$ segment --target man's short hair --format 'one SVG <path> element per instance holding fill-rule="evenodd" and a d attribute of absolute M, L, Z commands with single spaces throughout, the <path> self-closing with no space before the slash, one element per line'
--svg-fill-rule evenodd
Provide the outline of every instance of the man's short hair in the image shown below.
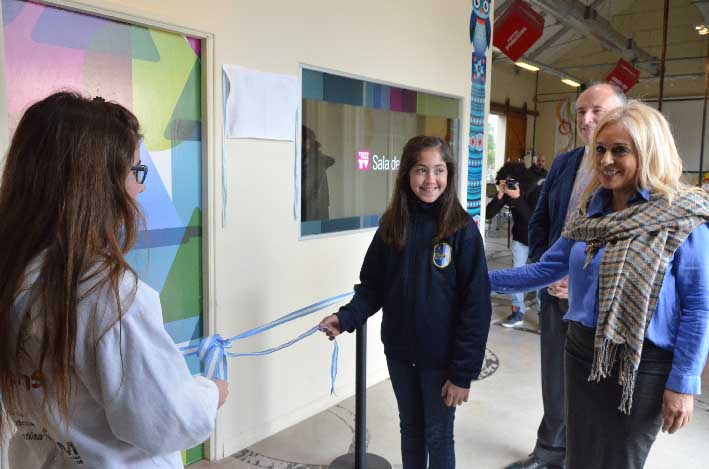
<path fill-rule="evenodd" d="M 605 81 L 597 80 L 599 81 L 593 81 L 587 84 L 582 85 L 581 92 L 596 86 L 606 86 L 610 87 L 616 97 L 621 105 L 625 105 L 627 101 L 627 98 L 623 90 L 617 85 L 613 83 Z"/>

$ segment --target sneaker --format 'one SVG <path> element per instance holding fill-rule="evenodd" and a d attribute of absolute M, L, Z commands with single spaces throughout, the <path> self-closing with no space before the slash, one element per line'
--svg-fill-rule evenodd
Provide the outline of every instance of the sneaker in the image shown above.
<path fill-rule="evenodd" d="M 502 327 L 511 328 L 516 327 L 522 325 L 524 320 L 524 316 L 521 312 L 517 311 L 513 311 L 506 319 L 501 322 Z"/>

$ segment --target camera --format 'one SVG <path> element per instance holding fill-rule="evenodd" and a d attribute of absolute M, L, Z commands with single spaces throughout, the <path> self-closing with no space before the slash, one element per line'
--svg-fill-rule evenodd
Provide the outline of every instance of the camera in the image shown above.
<path fill-rule="evenodd" d="M 506 181 L 506 185 L 508 189 L 513 190 L 517 189 L 518 181 L 514 178 L 507 178 Z"/>

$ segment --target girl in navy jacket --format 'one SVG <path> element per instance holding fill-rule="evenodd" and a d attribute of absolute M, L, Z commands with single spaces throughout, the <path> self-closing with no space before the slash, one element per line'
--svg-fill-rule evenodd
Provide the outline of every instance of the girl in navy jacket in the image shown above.
<path fill-rule="evenodd" d="M 390 376 L 400 413 L 401 447 L 404 469 L 425 468 L 428 457 L 431 469 L 454 469 L 453 423 L 455 408 L 468 400 L 470 381 L 478 378 L 484 358 L 491 313 L 487 268 L 482 239 L 476 225 L 457 200 L 456 167 L 449 145 L 437 137 L 419 136 L 411 139 L 404 148 L 392 198 L 365 256 L 353 299 L 335 314 L 321 320 L 321 328 L 331 340 L 343 331 L 352 332 L 379 309 L 383 310 L 381 335 Z"/>

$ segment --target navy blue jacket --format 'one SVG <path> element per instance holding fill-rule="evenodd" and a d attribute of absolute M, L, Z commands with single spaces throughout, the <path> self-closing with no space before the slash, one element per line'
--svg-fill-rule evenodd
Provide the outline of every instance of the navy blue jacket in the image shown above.
<path fill-rule="evenodd" d="M 338 311 L 341 331 L 352 332 L 381 308 L 383 312 L 381 337 L 387 357 L 405 361 L 424 367 L 448 370 L 448 379 L 458 387 L 468 388 L 471 380 L 478 378 L 483 363 L 491 315 L 490 288 L 482 238 L 472 218 L 467 225 L 444 240 L 448 247 L 439 245 L 435 250 L 432 241 L 437 231 L 438 206 L 415 202 L 412 206 L 412 220 L 404 249 L 399 251 L 384 242 L 378 229 L 366 253 L 360 274 L 360 283 L 354 287 L 355 294 L 352 300 Z"/>
<path fill-rule="evenodd" d="M 548 173 L 538 201 L 529 223 L 529 257 L 532 262 L 537 262 L 550 246 L 560 237 L 564 224 L 569 203 L 577 172 L 583 157 L 586 148 L 582 146 L 568 152 L 558 155 L 554 160 Z M 540 297 L 540 301 L 549 301 L 555 299 L 543 289 Z"/>

